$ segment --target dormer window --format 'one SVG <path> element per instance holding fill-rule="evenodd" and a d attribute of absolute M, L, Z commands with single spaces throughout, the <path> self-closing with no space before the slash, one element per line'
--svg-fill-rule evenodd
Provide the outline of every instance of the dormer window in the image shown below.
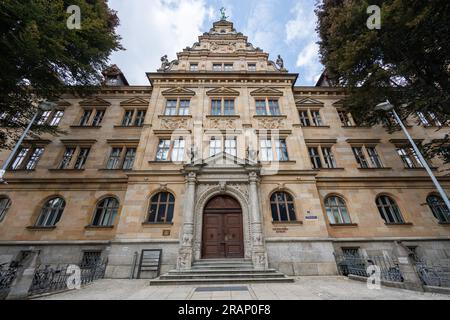
<path fill-rule="evenodd" d="M 222 68 L 222 64 L 213 64 L 213 71 L 220 71 L 224 70 Z"/>
<path fill-rule="evenodd" d="M 227 71 L 233 71 L 233 64 L 224 64 L 224 70 Z"/>
<path fill-rule="evenodd" d="M 248 71 L 252 72 L 256 72 L 256 64 L 254 63 L 249 63 L 248 66 Z"/>

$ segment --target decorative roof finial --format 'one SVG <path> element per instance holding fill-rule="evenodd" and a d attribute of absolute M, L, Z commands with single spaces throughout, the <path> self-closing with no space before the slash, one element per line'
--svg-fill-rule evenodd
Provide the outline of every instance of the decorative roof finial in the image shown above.
<path fill-rule="evenodd" d="M 228 17 L 229 18 L 230 17 L 226 16 L 226 10 L 223 6 L 220 10 L 221 14 L 221 19 L 222 21 L 226 21 Z"/>

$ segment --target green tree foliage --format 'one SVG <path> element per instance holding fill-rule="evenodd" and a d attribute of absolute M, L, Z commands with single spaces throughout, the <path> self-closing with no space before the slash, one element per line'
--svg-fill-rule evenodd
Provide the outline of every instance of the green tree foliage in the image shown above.
<path fill-rule="evenodd" d="M 1 0 L 0 6 L 0 148 L 11 147 L 36 112 L 38 103 L 45 100 L 56 100 L 64 93 L 68 91 L 82 95 L 87 94 L 100 82 L 101 72 L 106 66 L 110 55 L 113 51 L 121 50 L 120 39 L 115 30 L 120 23 L 116 13 L 108 7 L 106 0 Z M 78 5 L 81 10 L 81 29 L 68 29 L 67 20 L 73 14 L 66 9 L 72 5 Z M 31 133 L 55 132 L 54 128 L 35 125 Z"/>
<path fill-rule="evenodd" d="M 321 39 L 319 44 L 322 62 L 326 67 L 330 80 L 336 85 L 345 87 L 348 91 L 349 97 L 344 101 L 344 105 L 361 124 L 372 125 L 386 121 L 387 113 L 373 110 L 376 105 L 389 99 L 403 119 L 413 115 L 419 124 L 417 112 L 432 113 L 438 118 L 440 123 L 445 123 L 449 120 L 450 106 L 450 0 L 438 0 L 323 0 L 318 3 L 316 12 L 319 20 L 317 28 Z M 370 30 L 367 26 L 367 20 L 370 16 L 366 9 L 371 5 L 378 5 L 381 9 L 381 29 Z M 424 148 L 431 156 L 438 154 L 450 161 L 443 153 L 446 144 L 441 141 Z M 444 141 L 448 141 L 448 127 L 441 130 Z M 391 131 L 399 128 L 391 126 Z"/>

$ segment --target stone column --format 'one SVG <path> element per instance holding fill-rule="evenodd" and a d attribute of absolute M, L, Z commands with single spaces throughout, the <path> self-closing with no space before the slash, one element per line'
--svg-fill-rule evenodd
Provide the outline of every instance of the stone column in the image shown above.
<path fill-rule="evenodd" d="M 194 210 L 195 206 L 196 180 L 196 174 L 192 172 L 187 175 L 186 181 L 186 190 L 183 205 L 183 222 L 182 233 L 180 239 L 180 246 L 179 253 L 177 261 L 177 270 L 190 270 L 192 266 L 193 258 L 193 250 L 194 228 Z"/>
<path fill-rule="evenodd" d="M 405 285 L 405 289 L 419 291 L 424 291 L 421 281 L 416 271 L 414 262 L 408 248 L 407 248 L 400 242 L 394 241 L 394 251 L 397 257 L 399 264 L 399 268 L 404 280 L 403 284 Z"/>
<path fill-rule="evenodd" d="M 249 182 L 250 186 L 249 193 L 250 213 L 251 217 L 252 241 L 252 258 L 253 264 L 255 269 L 260 270 L 264 270 L 268 268 L 267 254 L 265 248 L 261 214 L 260 209 L 259 197 L 258 188 L 258 183 L 259 179 L 256 172 L 251 172 L 249 175 Z"/>

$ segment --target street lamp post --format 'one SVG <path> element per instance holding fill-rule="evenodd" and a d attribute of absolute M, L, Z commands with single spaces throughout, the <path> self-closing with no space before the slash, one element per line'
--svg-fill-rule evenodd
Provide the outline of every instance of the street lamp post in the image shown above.
<path fill-rule="evenodd" d="M 0 183 L 6 183 L 3 178 L 9 166 L 20 147 L 24 139 L 25 139 L 29 132 L 32 126 L 36 120 L 41 110 L 42 111 L 49 111 L 55 108 L 57 104 L 52 102 L 45 101 L 40 104 L 38 110 L 35 114 L 13 149 L 0 170 Z"/>
<path fill-rule="evenodd" d="M 376 110 L 391 111 L 407 137 L 419 159 L 422 164 L 431 178 L 439 193 L 447 207 L 450 211 L 450 202 L 448 197 L 446 193 L 433 173 L 427 162 L 424 158 L 422 154 L 416 144 L 407 130 L 401 119 L 395 110 L 395 107 L 388 101 L 377 105 L 375 109 Z"/>

